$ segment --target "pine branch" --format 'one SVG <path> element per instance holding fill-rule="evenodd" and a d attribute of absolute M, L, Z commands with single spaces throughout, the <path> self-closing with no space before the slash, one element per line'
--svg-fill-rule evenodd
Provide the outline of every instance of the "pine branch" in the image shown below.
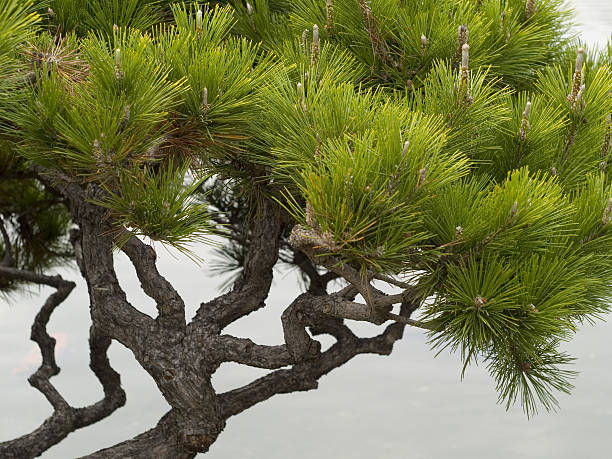
<path fill-rule="evenodd" d="M 129 258 L 136 270 L 138 278 L 145 293 L 156 301 L 159 314 L 158 320 L 161 326 L 179 329 L 184 329 L 186 325 L 185 320 L 185 305 L 183 300 L 171 284 L 157 271 L 156 262 L 157 255 L 152 247 L 145 244 L 135 236 L 130 236 L 125 243 L 121 245 L 121 249 Z"/>
<path fill-rule="evenodd" d="M 211 324 L 216 328 L 221 330 L 234 321 L 264 306 L 264 302 L 270 288 L 273 275 L 272 270 L 278 258 L 279 244 L 279 237 L 282 225 L 280 211 L 276 205 L 269 201 L 265 201 L 261 208 L 261 214 L 254 217 L 252 227 L 251 245 L 248 250 L 243 273 L 241 278 L 235 285 L 232 291 L 200 306 L 190 327 L 197 327 L 201 325 Z"/>
<path fill-rule="evenodd" d="M 72 282 L 63 280 L 60 276 L 48 276 L 15 270 L 1 267 L 0 275 L 9 275 L 18 279 L 55 287 L 57 291 L 50 295 L 35 318 L 32 327 L 31 339 L 37 343 L 42 355 L 42 363 L 35 373 L 27 380 L 45 396 L 54 409 L 53 414 L 38 428 L 32 432 L 16 439 L 0 443 L 0 456 L 5 457 L 32 457 L 37 456 L 65 438 L 72 432 L 100 421 L 125 404 L 125 394 L 120 384 L 120 377 L 110 366 L 106 354 L 112 340 L 100 334 L 92 327 L 90 331 L 90 366 L 103 387 L 104 397 L 101 401 L 85 407 L 77 408 L 71 407 L 50 381 L 51 377 L 57 375 L 60 370 L 55 361 L 55 339 L 48 335 L 46 328 L 52 313 L 68 296 L 76 285 Z"/>

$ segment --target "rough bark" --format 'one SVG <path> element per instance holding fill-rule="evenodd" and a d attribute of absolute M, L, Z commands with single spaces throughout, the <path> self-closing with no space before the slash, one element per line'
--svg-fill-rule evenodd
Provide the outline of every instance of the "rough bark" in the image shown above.
<path fill-rule="evenodd" d="M 48 384 L 48 378 L 58 370 L 51 352 L 52 339 L 44 334 L 39 336 L 45 369 L 41 371 L 42 379 L 33 378 L 34 383 L 47 397 L 57 411 L 39 429 L 28 436 L 0 445 L 1 457 L 28 457 L 38 454 L 62 439 L 71 431 L 94 422 L 123 404 L 125 398 L 117 375 L 108 364 L 105 351 L 114 339 L 131 350 L 139 363 L 151 376 L 171 408 L 155 427 L 134 438 L 86 456 L 96 458 L 143 457 L 191 458 L 198 452 L 206 452 L 222 431 L 227 419 L 277 394 L 315 389 L 321 377 L 362 353 L 389 354 L 407 324 L 427 328 L 409 317 L 422 301 L 413 286 L 373 273 L 362 273 L 329 257 L 321 257 L 299 227 L 294 228 L 291 241 L 294 247 L 294 261 L 309 281 L 308 291 L 298 296 L 281 315 L 285 341 L 273 346 L 257 344 L 249 339 L 221 333 L 227 325 L 265 306 L 282 242 L 283 220 L 278 205 L 265 199 L 251 223 L 248 251 L 242 276 L 230 292 L 201 305 L 191 323 L 185 324 L 185 305 L 177 290 L 157 271 L 155 251 L 137 238 L 129 237 L 121 247 L 134 265 L 142 290 L 157 303 L 158 315 L 155 319 L 140 312 L 127 300 L 113 267 L 113 237 L 118 231 L 111 216 L 91 202 L 100 197 L 101 191 L 93 185 L 83 187 L 67 176 L 39 168 L 34 169 L 44 183 L 65 199 L 79 228 L 72 236 L 78 263 L 89 289 L 92 326 L 90 343 L 93 369 L 104 387 L 105 399 L 90 407 L 73 409 Z M 211 383 L 211 376 L 224 361 L 272 370 L 268 374 L 238 389 L 218 395 Z M 41 283 L 59 288 L 52 300 L 57 302 L 60 290 L 66 287 L 58 277 L 17 273 L 9 267 L 0 266 L 0 276 Z M 346 324 L 345 320 L 360 320 L 378 324 L 394 320 L 375 338 L 358 338 Z M 386 295 L 370 283 L 375 277 L 402 289 L 399 295 Z M 327 294 L 327 284 L 339 276 L 349 284 L 337 293 Z M 323 353 L 316 336 L 327 333 L 336 339 L 336 343 Z M 401 304 L 400 314 L 392 313 L 393 304 Z M 46 324 L 48 314 L 43 306 L 41 323 Z M 360 292 L 366 303 L 354 301 Z M 317 265 L 327 268 L 325 275 L 319 272 Z"/>
<path fill-rule="evenodd" d="M 155 427 L 131 439 L 108 448 L 103 449 L 83 457 L 90 459 L 114 459 L 118 458 L 147 459 L 154 457 L 163 458 L 189 459 L 195 457 L 196 452 L 187 450 L 180 445 L 174 417 L 174 413 L 170 410 L 158 423 Z"/>

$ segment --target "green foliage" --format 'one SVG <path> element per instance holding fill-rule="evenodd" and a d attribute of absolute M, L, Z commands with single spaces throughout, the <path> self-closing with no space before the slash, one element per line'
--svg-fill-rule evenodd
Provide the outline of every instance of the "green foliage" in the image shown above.
<path fill-rule="evenodd" d="M 118 190 L 107 188 L 108 196 L 95 202 L 100 205 L 109 209 L 117 229 L 127 228 L 133 234 L 142 235 L 154 240 L 163 242 L 187 253 L 193 255 L 185 246 L 185 241 L 194 242 L 207 242 L 207 236 L 212 231 L 206 203 L 200 201 L 195 192 L 205 178 L 191 180 L 188 173 L 190 167 L 187 163 L 176 169 L 171 162 L 161 172 L 158 167 L 146 167 L 131 171 L 125 170 L 119 175 Z M 120 246 L 131 234 L 119 234 L 118 243 Z"/>
<path fill-rule="evenodd" d="M 532 84 L 537 70 L 559 56 L 567 42 L 571 16 L 563 7 L 563 2 L 559 0 L 537 1 L 537 13 L 527 16 L 524 0 L 498 0 L 483 2 L 473 2 L 450 0 L 429 0 L 418 2 L 406 2 L 383 0 L 370 1 L 333 0 L 327 8 L 325 2 L 310 0 L 296 0 L 291 18 L 296 35 L 318 23 L 321 27 L 323 38 L 339 43 L 348 49 L 371 70 L 373 84 L 381 84 L 401 88 L 420 86 L 435 63 L 441 61 L 458 65 L 461 53 L 457 30 L 460 25 L 467 26 L 474 67 L 490 66 L 508 85 L 520 88 Z"/>
<path fill-rule="evenodd" d="M 15 0 L 0 0 L 0 116 L 4 113 L 12 100 L 10 95 L 17 85 L 19 80 L 18 73 L 21 67 L 17 58 L 17 53 L 25 43 L 34 36 L 33 27 L 39 19 L 38 15 L 34 13 L 31 2 Z"/>
<path fill-rule="evenodd" d="M 552 391 L 568 392 L 573 372 L 564 368 L 572 359 L 558 349 L 583 324 L 606 313 L 612 290 L 612 181 L 610 174 L 612 96 L 611 43 L 601 51 L 588 50 L 576 60 L 578 43 L 572 35 L 571 16 L 560 0 L 428 0 L 412 2 L 393 0 L 270 0 L 217 2 L 203 4 L 148 0 L 56 0 L 36 3 L 0 0 L 0 213 L 8 234 L 0 244 L 5 255 L 9 245 L 19 268 L 38 270 L 66 259 L 69 218 L 65 206 L 33 178 L 33 165 L 58 170 L 85 188 L 100 190 L 96 203 L 107 209 L 120 245 L 128 234 L 138 234 L 182 249 L 223 227 L 228 240 L 226 269 L 240 268 L 249 239 L 248 222 L 263 195 L 278 200 L 297 222 L 319 237 L 322 249 L 357 269 L 410 278 L 428 299 L 422 309 L 433 347 L 460 351 L 465 367 L 484 359 L 507 406 L 519 400 L 528 415 L 557 405 Z M 224 184 L 206 196 L 202 176 Z"/>

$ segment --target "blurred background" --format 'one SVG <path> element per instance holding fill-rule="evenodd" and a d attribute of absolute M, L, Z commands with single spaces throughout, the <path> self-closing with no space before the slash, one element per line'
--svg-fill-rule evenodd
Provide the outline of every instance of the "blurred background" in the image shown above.
<path fill-rule="evenodd" d="M 471 367 L 462 382 L 460 356 L 443 353 L 434 358 L 421 329 L 408 329 L 390 357 L 359 356 L 322 379 L 317 391 L 277 396 L 229 420 L 226 429 L 205 457 L 211 459 L 326 459 L 479 458 L 599 458 L 609 455 L 609 438 L 612 428 L 612 326 L 602 321 L 595 326 L 585 325 L 565 349 L 578 359 L 575 366 L 580 372 L 571 396 L 559 395 L 561 409 L 556 413 L 542 413 L 528 421 L 518 405 L 507 412 L 497 401 L 494 383 L 483 367 Z M 26 380 L 40 363 L 39 349 L 29 340 L 31 321 L 51 289 L 33 289 L 30 293 L 0 303 L 0 441 L 32 431 L 52 412 L 49 404 L 39 392 L 31 388 Z M 121 373 L 128 400 L 127 405 L 100 423 L 74 433 L 41 457 L 49 459 L 77 457 L 130 438 L 152 427 L 169 408 L 152 381 L 125 348 L 114 342 L 110 351 L 111 364 Z M 62 270 L 59 274 L 80 284 L 54 314 L 48 329 L 57 339 L 57 359 L 63 371 L 52 381 L 74 407 L 95 402 L 102 396 L 99 384 L 88 368 L 87 342 L 89 323 L 87 290 L 77 271 Z M 227 332 L 265 344 L 282 343 L 281 313 L 297 294 L 298 278 L 292 271 L 277 276 L 266 308 L 228 327 Z M 183 296 L 192 316 L 200 303 L 215 297 L 222 280 L 211 275 L 205 262 L 201 267 L 173 252 L 157 246 L 161 271 Z M 601 0 L 573 0 L 584 41 L 590 46 L 603 46 L 612 34 L 612 3 Z M 132 304 L 152 315 L 155 311 L 152 301 L 140 292 L 139 283 L 127 257 L 117 254 L 117 271 Z M 219 392 L 242 386 L 265 372 L 261 370 L 225 363 L 212 379 Z M 354 327 L 361 335 L 376 334 L 375 326 Z M 196 248 L 204 260 L 209 260 L 210 247 Z"/>

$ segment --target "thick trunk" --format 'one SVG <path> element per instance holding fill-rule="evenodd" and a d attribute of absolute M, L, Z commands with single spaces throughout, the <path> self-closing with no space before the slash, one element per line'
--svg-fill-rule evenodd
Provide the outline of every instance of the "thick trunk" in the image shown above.
<path fill-rule="evenodd" d="M 179 429 L 176 423 L 176 416 L 174 411 L 170 411 L 163 417 L 155 427 L 131 439 L 111 447 L 99 451 L 84 457 L 99 459 L 114 459 L 118 458 L 145 459 L 154 458 L 191 459 L 198 453 L 196 451 L 186 448 L 180 438 Z"/>

